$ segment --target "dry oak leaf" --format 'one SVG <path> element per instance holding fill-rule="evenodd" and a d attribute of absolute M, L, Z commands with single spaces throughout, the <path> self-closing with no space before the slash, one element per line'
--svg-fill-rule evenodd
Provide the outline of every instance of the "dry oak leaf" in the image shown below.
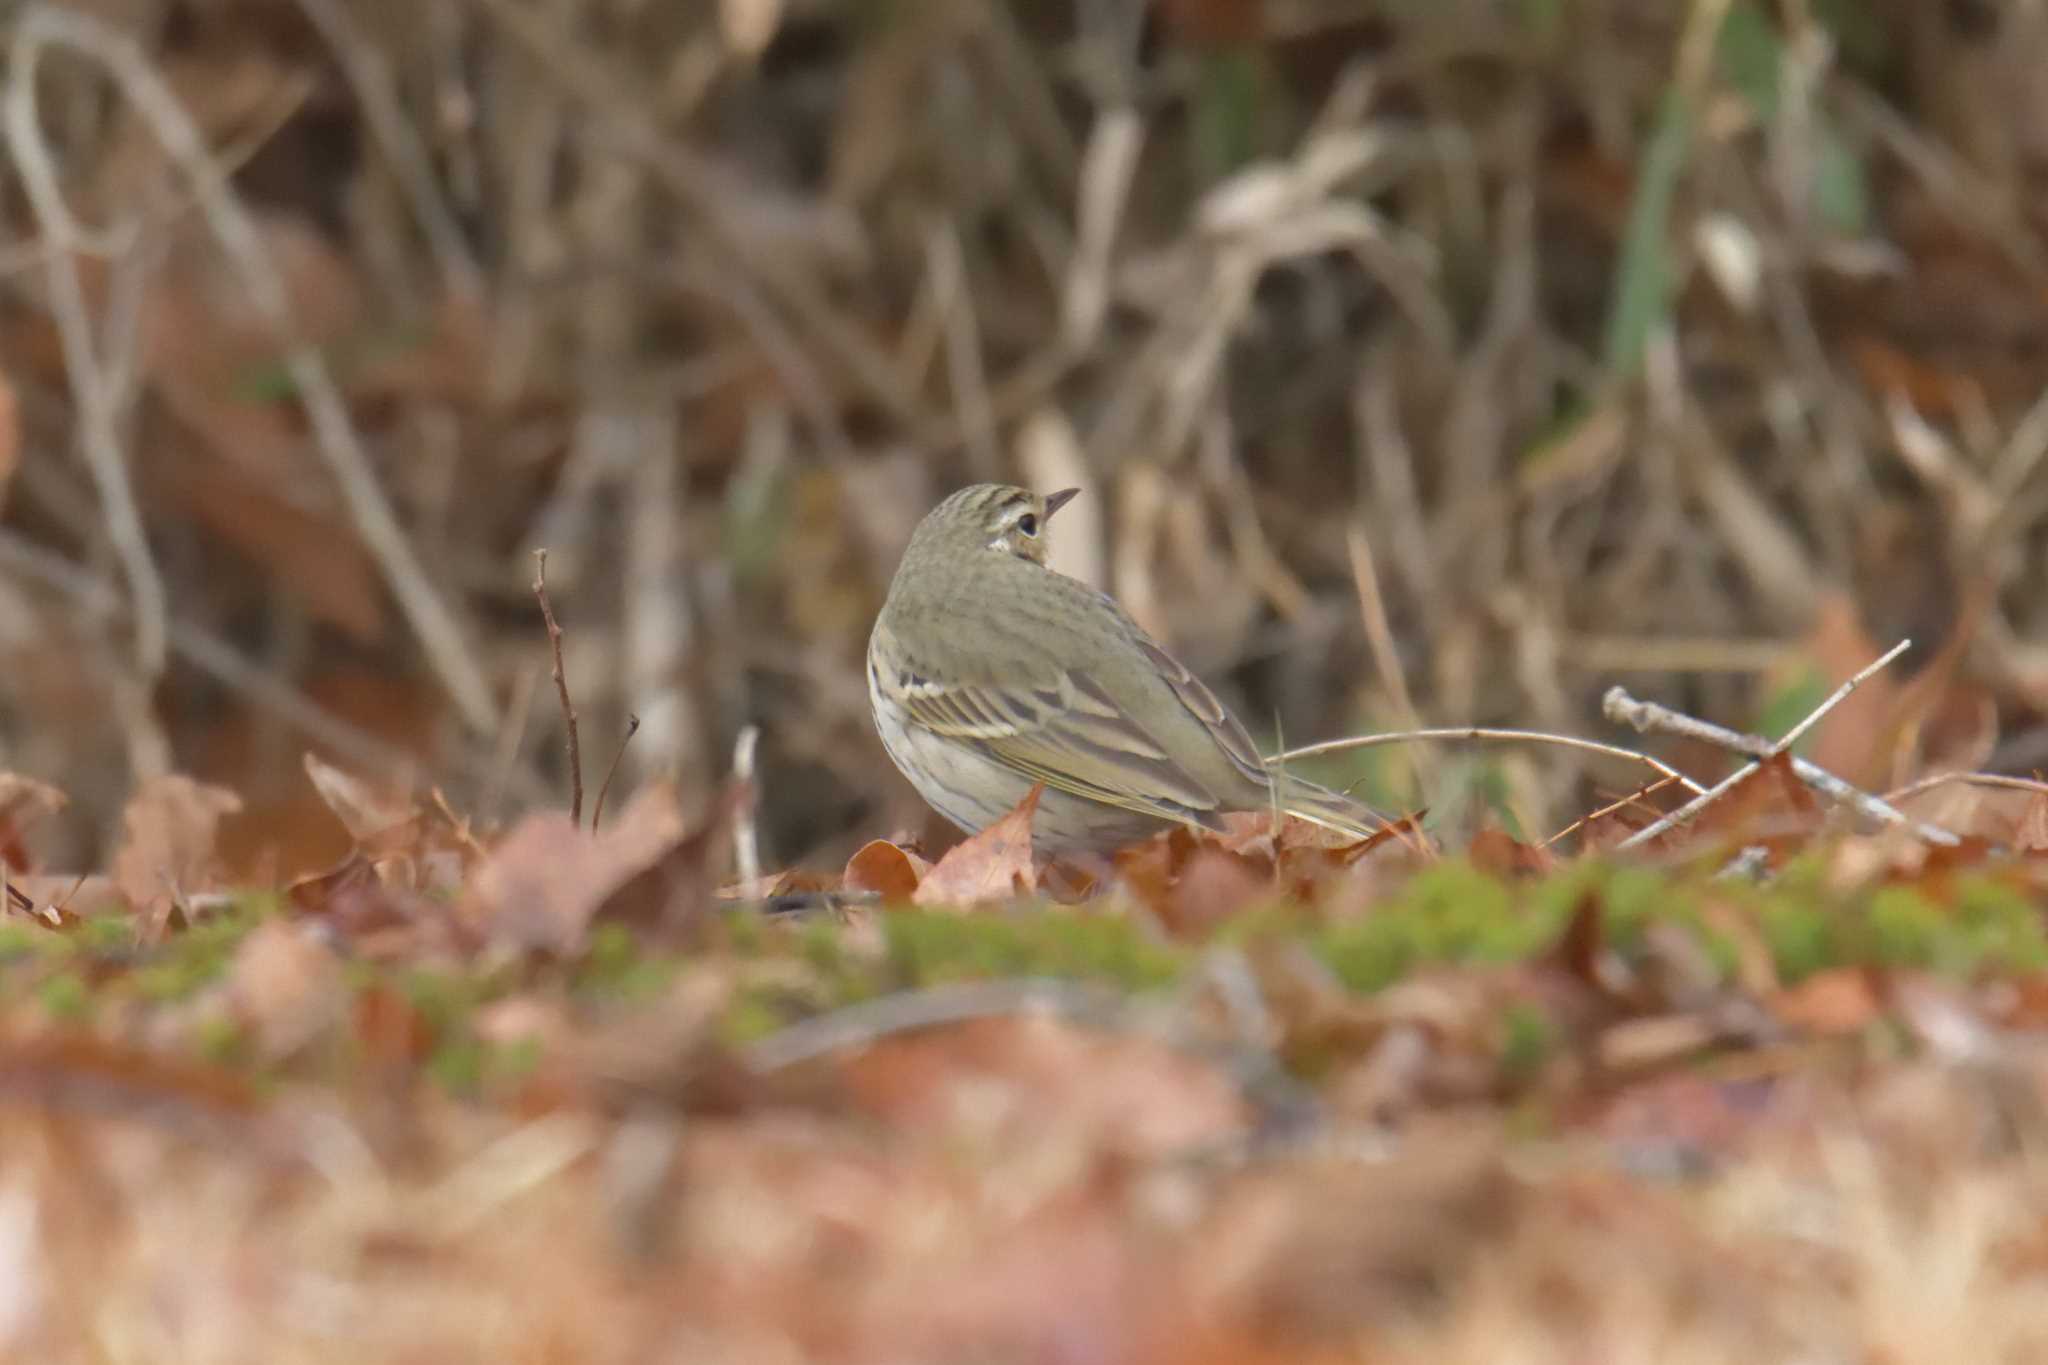
<path fill-rule="evenodd" d="M 112 864 L 114 882 L 132 907 L 142 907 L 167 894 L 202 889 L 216 874 L 216 852 L 221 818 L 242 810 L 242 799 L 233 792 L 177 773 L 147 779 L 128 800 L 122 815 L 123 838 Z"/>
<path fill-rule="evenodd" d="M 418 806 L 405 793 L 381 789 L 367 780 L 327 762 L 309 750 L 302 754 L 302 763 L 309 779 L 321 798 L 357 844 L 369 843 L 377 836 L 411 820 L 418 815 Z"/>
<path fill-rule="evenodd" d="M 595 836 L 581 829 L 562 811 L 527 815 L 493 850 L 472 879 L 458 906 L 458 919 L 487 940 L 505 946 L 570 954 L 580 951 L 590 922 L 615 894 L 688 842 L 695 833 L 683 813 L 674 787 L 653 783 L 636 795 L 616 823 Z"/>
<path fill-rule="evenodd" d="M 842 877 L 843 888 L 848 891 L 864 891 L 876 893 L 886 902 L 901 902 L 911 900 L 924 876 L 931 870 L 932 864 L 887 840 L 876 839 L 864 845 L 849 859 Z"/>
<path fill-rule="evenodd" d="M 1043 784 L 1035 784 L 1016 807 L 992 824 L 947 852 L 923 879 L 911 900 L 918 906 L 966 905 L 1030 895 L 1038 888 L 1032 853 L 1031 823 L 1043 791 Z"/>
<path fill-rule="evenodd" d="M 26 870 L 27 858 L 22 842 L 25 836 L 68 803 L 67 795 L 51 785 L 13 773 L 0 772 L 0 857 L 16 870 Z"/>

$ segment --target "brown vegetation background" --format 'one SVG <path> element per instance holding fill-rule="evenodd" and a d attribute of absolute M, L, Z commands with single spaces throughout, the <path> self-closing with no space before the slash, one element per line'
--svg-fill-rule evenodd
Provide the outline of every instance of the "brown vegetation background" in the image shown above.
<path fill-rule="evenodd" d="M 13 9 L 0 199 L 0 724 L 9 766 L 70 792 L 45 861 L 93 867 L 137 779 L 179 769 L 243 793 L 224 835 L 236 865 L 284 874 L 330 863 L 344 847 L 299 755 L 432 784 L 485 821 L 562 797 L 562 730 L 530 582 L 544 545 L 593 787 L 634 713 L 622 781 L 665 772 L 707 800 L 744 725 L 758 725 L 768 862 L 832 865 L 864 839 L 927 821 L 871 735 L 860 665 L 867 630 L 911 525 L 950 486 L 987 477 L 1087 490 L 1058 524 L 1062 566 L 1112 589 L 1277 744 L 1415 724 L 1515 724 L 1594 735 L 1609 683 L 1766 730 L 1907 634 L 1909 663 L 1856 695 L 1830 767 L 1870 784 L 1946 766 L 2030 772 L 2046 757 L 2048 243 L 2042 194 L 2048 10 L 1904 0 L 1538 0 L 1431 4 L 1202 0 L 842 0 L 78 0 Z M 1340 773 L 1383 801 L 1552 829 L 1628 779 L 1546 752 L 1475 758 L 1413 753 Z"/>

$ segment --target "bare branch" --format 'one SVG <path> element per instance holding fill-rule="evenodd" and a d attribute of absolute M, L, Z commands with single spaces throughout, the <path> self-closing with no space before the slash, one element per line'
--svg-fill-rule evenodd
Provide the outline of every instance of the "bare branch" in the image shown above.
<path fill-rule="evenodd" d="M 1812 763 L 1789 754 L 1789 746 L 1875 672 L 1904 652 L 1911 641 L 1903 641 L 1852 677 L 1785 736 L 1775 741 L 1726 729 L 1649 702 L 1639 701 L 1617 685 L 1603 697 L 1603 711 L 1610 720 L 1646 732 L 1653 730 L 1677 734 L 1751 756 L 1757 760 L 1741 767 L 1708 791 L 1623 841 L 1618 849 L 1635 848 L 1687 822 L 1751 774 L 1766 760 L 1786 755 L 1797 778 L 1835 800 L 1851 805 L 1867 818 L 1909 829 L 1926 842 L 1951 847 L 1962 842 L 1955 833 L 1911 818 L 1878 797 L 1870 795 Z"/>

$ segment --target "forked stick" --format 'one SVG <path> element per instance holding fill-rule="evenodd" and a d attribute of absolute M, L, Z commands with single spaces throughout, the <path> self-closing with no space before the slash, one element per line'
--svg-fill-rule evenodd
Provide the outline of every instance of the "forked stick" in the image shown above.
<path fill-rule="evenodd" d="M 1876 671 L 1900 656 L 1911 644 L 1904 640 L 1852 677 L 1803 720 L 1775 741 L 1726 729 L 1650 702 L 1636 700 L 1621 686 L 1612 687 L 1603 698 L 1603 713 L 1612 721 L 1646 732 L 1653 730 L 1677 734 L 1755 757 L 1717 785 L 1616 845 L 1618 851 L 1637 847 L 1691 820 L 1770 759 L 1786 756 L 1796 777 L 1827 796 L 1854 807 L 1867 818 L 1909 829 L 1927 843 L 1952 847 L 1962 842 L 1955 833 L 1909 817 L 1888 803 L 1857 788 L 1807 760 L 1789 754 L 1789 747 Z"/>

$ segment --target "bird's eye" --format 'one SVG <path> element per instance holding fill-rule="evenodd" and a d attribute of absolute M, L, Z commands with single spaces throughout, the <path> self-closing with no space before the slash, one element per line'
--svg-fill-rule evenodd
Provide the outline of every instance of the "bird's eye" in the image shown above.
<path fill-rule="evenodd" d="M 1018 529 L 1028 537 L 1035 537 L 1038 533 L 1038 520 L 1034 513 L 1026 513 L 1017 522 Z"/>

